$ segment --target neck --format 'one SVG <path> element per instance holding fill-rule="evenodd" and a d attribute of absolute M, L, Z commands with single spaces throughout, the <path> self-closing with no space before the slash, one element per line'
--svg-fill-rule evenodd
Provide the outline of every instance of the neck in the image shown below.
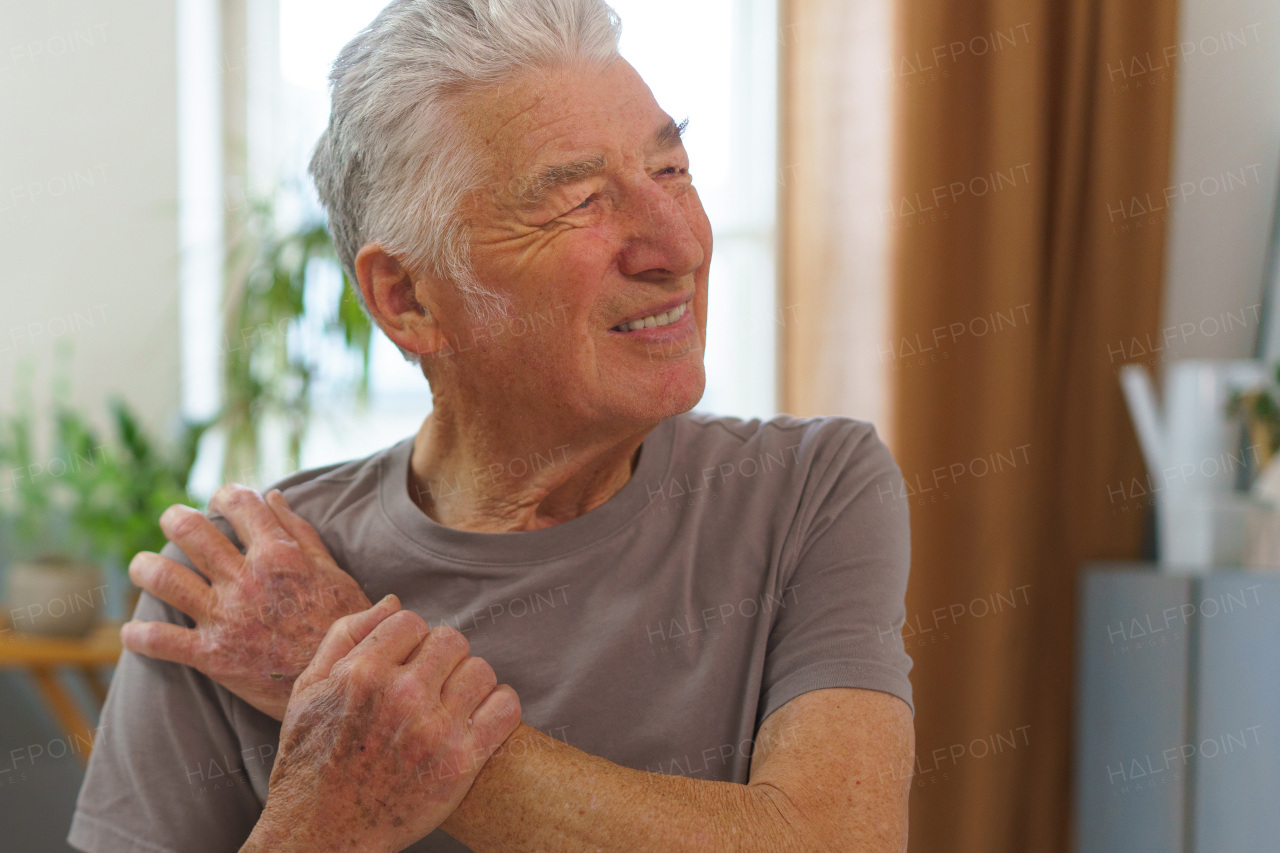
<path fill-rule="evenodd" d="M 628 480 L 633 472 L 639 446 L 654 425 L 617 430 L 604 436 L 586 429 L 576 429 L 503 410 L 485 414 L 470 406 L 464 412 L 436 396 L 436 404 L 415 438 L 408 486 L 411 497 L 428 516 L 444 526 L 478 532 L 511 532 L 535 530 L 569 521 L 607 502 Z"/>

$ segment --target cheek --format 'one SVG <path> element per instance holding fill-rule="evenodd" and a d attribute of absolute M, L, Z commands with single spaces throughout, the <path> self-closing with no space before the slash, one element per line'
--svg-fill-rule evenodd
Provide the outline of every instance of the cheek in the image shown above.
<path fill-rule="evenodd" d="M 562 305 L 566 303 L 579 304 L 593 297 L 612 266 L 617 251 L 608 234 L 601 228 L 582 227 L 561 233 L 523 252 L 518 266 L 514 268 L 506 285 L 512 289 L 520 302 L 538 306 Z"/>
<path fill-rule="evenodd" d="M 494 323 L 489 330 L 490 340 L 483 357 L 486 364 L 482 371 L 490 377 L 539 377 L 534 383 L 544 389 L 557 387 L 573 381 L 582 372 L 577 366 L 590 359 L 596 345 L 585 332 L 587 322 L 581 305 L 571 301 L 567 294 L 554 294 L 554 298 L 534 304 L 524 304 L 517 313 Z"/>
<path fill-rule="evenodd" d="M 568 236 L 562 246 L 540 259 L 538 274 L 525 282 L 532 303 L 540 313 L 554 315 L 554 327 L 562 344 L 565 338 L 578 341 L 590 337 L 605 320 L 607 282 L 615 265 L 616 252 L 610 241 L 597 234 L 578 233 Z"/>
<path fill-rule="evenodd" d="M 702 270 L 709 270 L 713 247 L 713 237 L 709 221 L 704 213 L 699 211 L 701 215 L 694 232 L 696 238 L 703 248 L 704 256 Z"/>

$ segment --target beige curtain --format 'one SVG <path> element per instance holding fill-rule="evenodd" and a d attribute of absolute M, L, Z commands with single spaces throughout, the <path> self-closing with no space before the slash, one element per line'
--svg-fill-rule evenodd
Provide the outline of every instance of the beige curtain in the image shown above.
<path fill-rule="evenodd" d="M 895 0 L 784 0 L 780 21 L 780 137 L 779 153 L 782 307 L 780 385 L 782 409 L 796 413 L 841 414 L 874 422 L 884 436 L 890 428 L 885 348 L 889 333 L 890 294 L 885 285 L 892 260 L 891 223 L 885 213 L 891 189 L 892 90 L 883 71 L 890 61 Z"/>
<path fill-rule="evenodd" d="M 820 246 L 797 234 L 793 216 L 828 217 L 838 186 L 784 185 L 784 293 L 813 301 L 814 317 L 828 310 L 853 333 L 811 323 L 807 335 L 789 334 L 784 342 L 784 405 L 802 414 L 874 411 L 848 395 L 870 387 L 814 379 L 862 358 L 859 293 L 878 287 L 886 293 L 888 334 L 877 342 L 888 410 L 887 436 L 913 494 L 913 558 L 904 634 L 915 663 L 917 773 L 913 788 L 911 850 L 998 853 L 1070 850 L 1073 651 L 1076 579 L 1084 560 L 1138 555 L 1145 507 L 1117 498 L 1114 485 L 1142 475 L 1142 465 L 1115 378 L 1120 343 L 1159 331 L 1165 224 L 1160 216 L 1135 216 L 1131 199 L 1157 198 L 1168 182 L 1175 75 L 1146 73 L 1147 61 L 1178 41 L 1174 0 L 965 0 L 955 3 L 898 0 L 891 68 L 863 81 L 872 90 L 888 80 L 894 103 L 893 171 L 885 236 L 892 258 L 881 281 L 868 284 L 853 267 L 811 258 L 835 255 L 845 222 L 824 221 Z M 838 113 L 860 96 L 857 85 L 832 85 L 850 58 L 826 37 L 785 50 L 783 151 L 814 151 L 810 170 L 840 178 L 845 153 L 831 137 L 823 113 Z M 782 22 L 795 34 L 840 32 L 841 7 L 821 0 L 788 0 Z M 826 275 L 799 279 L 816 267 Z"/>

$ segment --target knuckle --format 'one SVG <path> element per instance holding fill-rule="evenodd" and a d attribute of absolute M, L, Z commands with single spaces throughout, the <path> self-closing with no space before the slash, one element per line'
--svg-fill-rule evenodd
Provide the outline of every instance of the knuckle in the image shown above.
<path fill-rule="evenodd" d="M 333 622 L 327 630 L 322 642 L 333 642 L 336 638 L 346 635 L 351 637 L 355 614 L 350 614 L 338 618 Z"/>
<path fill-rule="evenodd" d="M 220 653 L 223 648 L 224 629 L 216 625 L 198 625 L 193 647 L 203 657 L 216 658 L 222 657 Z"/>
<path fill-rule="evenodd" d="M 336 663 L 331 671 L 339 674 L 342 679 L 353 686 L 362 688 L 370 686 L 380 681 L 380 669 L 372 659 L 362 656 L 349 656 Z"/>
<path fill-rule="evenodd" d="M 472 657 L 466 661 L 468 675 L 477 682 L 486 686 L 491 691 L 497 687 L 497 681 L 496 674 L 490 664 L 482 658 Z"/>
<path fill-rule="evenodd" d="M 296 566 L 296 560 L 299 554 L 299 550 L 293 543 L 278 539 L 261 539 L 250 545 L 250 549 L 257 555 L 265 559 L 268 564 L 279 570 Z"/>
<path fill-rule="evenodd" d="M 410 610 L 400 610 L 393 614 L 389 619 L 396 619 L 395 625 L 397 629 L 401 629 L 419 634 L 425 636 L 429 631 L 426 621 L 418 614 Z"/>
<path fill-rule="evenodd" d="M 235 500 L 246 489 L 243 485 L 232 482 L 223 484 L 215 492 L 213 498 L 221 502 Z"/>
<path fill-rule="evenodd" d="M 384 693 L 389 702 L 394 706 L 411 711 L 415 711 L 424 705 L 424 688 L 421 679 L 405 678 L 396 678 L 386 689 Z"/>
<path fill-rule="evenodd" d="M 518 694 L 508 685 L 504 684 L 497 687 L 495 692 L 499 695 L 498 712 L 506 718 L 513 718 L 517 720 L 522 716 L 522 705 Z"/>
<path fill-rule="evenodd" d="M 232 484 L 226 485 L 227 491 L 225 499 L 229 504 L 236 505 L 240 505 L 256 503 L 260 497 L 254 490 L 240 484 Z"/>
<path fill-rule="evenodd" d="M 151 552 L 138 552 L 131 560 L 128 567 L 128 576 L 136 585 L 143 586 L 151 574 L 151 568 L 152 564 L 151 557 L 154 556 Z"/>
<path fill-rule="evenodd" d="M 162 525 L 169 526 L 176 522 L 181 515 L 189 508 L 182 504 L 170 504 L 161 514 L 159 520 Z"/>
<path fill-rule="evenodd" d="M 131 632 L 133 640 L 142 648 L 150 648 L 154 645 L 155 633 L 155 627 L 152 623 L 146 622 L 141 622 L 134 625 Z"/>
<path fill-rule="evenodd" d="M 335 681 L 346 683 L 354 681 L 358 676 L 353 672 L 355 660 L 349 657 L 344 657 L 335 662 L 330 669 L 330 678 Z"/>
<path fill-rule="evenodd" d="M 468 653 L 470 649 L 469 641 L 460 631 L 450 626 L 444 625 L 431 630 L 431 636 L 435 638 L 435 642 L 444 649 L 460 651 L 464 655 Z"/>
<path fill-rule="evenodd" d="M 193 536 L 201 530 L 203 515 L 188 507 L 176 505 L 165 512 L 168 519 L 167 525 L 175 538 L 184 538 Z"/>

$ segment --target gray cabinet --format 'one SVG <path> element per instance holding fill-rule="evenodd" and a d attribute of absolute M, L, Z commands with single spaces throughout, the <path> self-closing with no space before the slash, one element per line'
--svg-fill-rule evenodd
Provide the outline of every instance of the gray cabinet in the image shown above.
<path fill-rule="evenodd" d="M 1273 853 L 1280 850 L 1280 575 L 1227 570 L 1193 578 L 1160 574 L 1145 564 L 1101 563 L 1087 565 L 1079 587 L 1074 784 L 1077 852 L 1086 853 Z"/>

